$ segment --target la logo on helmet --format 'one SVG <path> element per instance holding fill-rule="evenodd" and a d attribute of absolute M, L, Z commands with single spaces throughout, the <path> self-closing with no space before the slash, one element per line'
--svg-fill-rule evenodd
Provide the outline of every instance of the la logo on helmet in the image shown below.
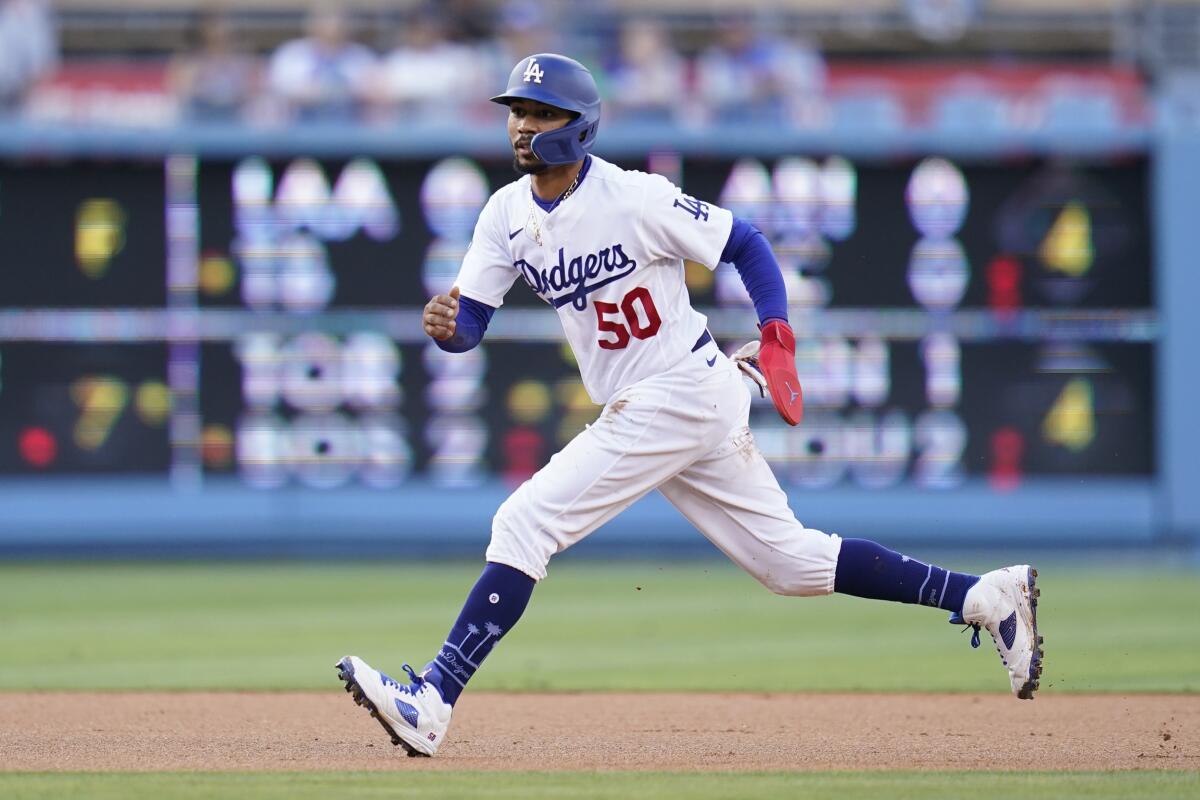
<path fill-rule="evenodd" d="M 531 58 L 523 74 L 523 78 L 524 82 L 530 82 L 531 80 L 535 83 L 540 84 L 544 75 L 544 71 L 540 67 L 537 62 L 536 58 Z"/>

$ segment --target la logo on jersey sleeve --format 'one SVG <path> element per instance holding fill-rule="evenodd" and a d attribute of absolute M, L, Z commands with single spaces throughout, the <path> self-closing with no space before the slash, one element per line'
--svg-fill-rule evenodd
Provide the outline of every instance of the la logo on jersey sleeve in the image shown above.
<path fill-rule="evenodd" d="M 685 194 L 681 194 L 674 202 L 673 206 L 693 215 L 694 219 L 698 221 L 702 220 L 708 222 L 710 205 L 695 198 Z"/>

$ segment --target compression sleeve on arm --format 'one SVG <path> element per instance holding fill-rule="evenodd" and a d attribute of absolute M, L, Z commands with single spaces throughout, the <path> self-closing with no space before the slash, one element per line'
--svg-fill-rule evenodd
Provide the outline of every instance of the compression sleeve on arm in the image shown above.
<path fill-rule="evenodd" d="M 446 340 L 435 340 L 438 347 L 444 351 L 457 353 L 466 352 L 479 344 L 496 309 L 493 307 L 464 296 L 459 296 L 459 312 L 456 321 L 455 334 Z"/>
<path fill-rule="evenodd" d="M 722 262 L 733 264 L 746 288 L 754 306 L 761 325 L 772 319 L 787 321 L 787 300 L 786 291 L 780 267 L 765 236 L 752 224 L 735 216 L 729 238 L 720 257 Z"/>

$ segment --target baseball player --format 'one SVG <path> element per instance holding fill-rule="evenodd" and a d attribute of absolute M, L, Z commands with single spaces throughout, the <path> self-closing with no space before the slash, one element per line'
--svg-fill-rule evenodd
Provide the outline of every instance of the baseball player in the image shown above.
<path fill-rule="evenodd" d="M 973 646 L 978 646 L 980 627 L 991 633 L 1017 697 L 1030 700 L 1039 683 L 1043 657 L 1036 619 L 1036 569 L 1019 564 L 974 577 L 918 561 L 866 540 L 848 539 L 807 528 L 797 521 L 748 427 L 749 398 L 743 373 L 767 389 L 779 414 L 792 426 L 801 420 L 802 404 L 783 279 L 769 244 L 759 230 L 722 208 L 686 195 L 662 176 L 624 170 L 591 154 L 600 117 L 600 98 L 589 70 L 568 57 L 543 53 L 524 58 L 512 71 L 506 91 L 491 100 L 508 106 L 507 131 L 519 179 L 494 192 L 482 211 L 453 289 L 428 301 L 423 314 L 424 331 L 444 350 L 461 353 L 479 344 L 492 316 L 518 278 L 557 311 L 591 398 L 604 407 L 598 418 L 501 504 L 493 520 L 486 564 L 440 650 L 419 675 L 406 664 L 404 684 L 349 655 L 336 664 L 345 687 L 410 755 L 433 755 L 441 745 L 460 694 L 497 643 L 517 624 L 550 559 L 656 488 L 709 540 L 774 593 L 798 596 L 834 593 L 936 607 L 951 612 L 951 621 L 974 627 Z M 684 281 L 684 259 L 714 267 L 722 261 L 736 266 L 761 322 L 759 340 L 726 358 L 706 329 L 706 318 L 692 307 Z"/>

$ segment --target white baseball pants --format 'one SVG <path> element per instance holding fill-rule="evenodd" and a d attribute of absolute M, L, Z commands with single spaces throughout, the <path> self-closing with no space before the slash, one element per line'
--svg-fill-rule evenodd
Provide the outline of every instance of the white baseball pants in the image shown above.
<path fill-rule="evenodd" d="M 625 389 L 606 405 L 598 419 L 579 434 L 504 502 L 495 515 L 486 560 L 506 564 L 538 580 L 545 577 L 549 558 L 574 544 L 653 489 L 658 489 L 698 530 L 743 569 L 777 594 L 804 596 L 832 593 L 841 538 L 805 527 L 797 521 L 776 478 L 757 447 L 748 426 L 749 393 L 737 367 L 710 341 L 669 371 L 649 377 Z"/>

